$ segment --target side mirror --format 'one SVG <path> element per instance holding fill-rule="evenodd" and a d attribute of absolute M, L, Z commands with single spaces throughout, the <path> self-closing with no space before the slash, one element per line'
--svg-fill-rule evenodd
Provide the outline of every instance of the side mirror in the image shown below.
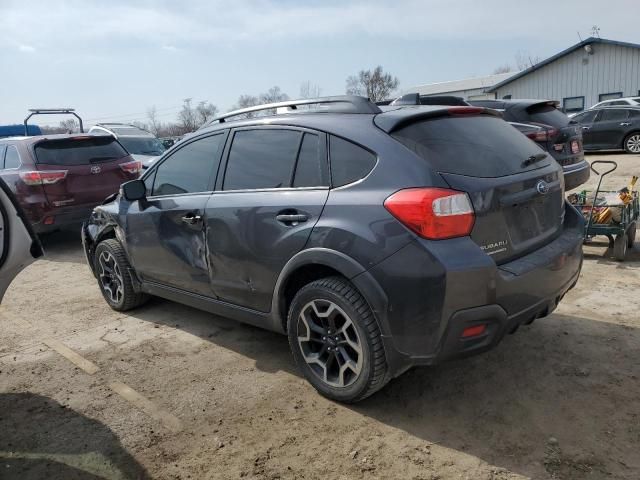
<path fill-rule="evenodd" d="M 121 186 L 123 196 L 127 200 L 131 202 L 144 199 L 146 196 L 146 186 L 144 182 L 140 179 L 136 179 L 125 183 Z"/>

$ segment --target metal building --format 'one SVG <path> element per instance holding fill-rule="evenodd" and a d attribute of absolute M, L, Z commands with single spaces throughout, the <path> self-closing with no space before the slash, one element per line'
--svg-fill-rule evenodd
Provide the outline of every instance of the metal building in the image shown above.
<path fill-rule="evenodd" d="M 636 44 L 591 37 L 529 68 L 518 73 L 488 89 L 488 93 L 494 94 L 496 99 L 525 98 L 558 100 L 567 113 L 582 111 L 600 101 L 621 97 L 640 96 L 640 44 Z"/>
<path fill-rule="evenodd" d="M 495 98 L 494 93 L 488 94 L 487 90 L 501 82 L 515 75 L 518 72 L 510 72 L 482 77 L 478 77 L 459 80 L 414 86 L 403 90 L 401 94 L 413 93 L 417 93 L 428 96 L 439 95 L 452 95 L 474 100 L 487 99 L 491 99 Z"/>

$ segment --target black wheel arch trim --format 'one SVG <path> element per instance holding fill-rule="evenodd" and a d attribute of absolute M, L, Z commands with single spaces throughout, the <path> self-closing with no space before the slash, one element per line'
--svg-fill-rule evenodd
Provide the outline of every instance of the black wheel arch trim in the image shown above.
<path fill-rule="evenodd" d="M 272 313 L 273 329 L 284 333 L 283 318 L 286 322 L 285 299 L 285 289 L 288 281 L 293 273 L 299 269 L 311 265 L 330 267 L 351 281 L 365 299 L 372 311 L 383 336 L 389 333 L 387 313 L 388 299 L 386 294 L 374 277 L 359 263 L 344 253 L 331 249 L 318 247 L 304 250 L 292 257 L 285 265 L 281 271 L 276 282 L 272 302 Z"/>

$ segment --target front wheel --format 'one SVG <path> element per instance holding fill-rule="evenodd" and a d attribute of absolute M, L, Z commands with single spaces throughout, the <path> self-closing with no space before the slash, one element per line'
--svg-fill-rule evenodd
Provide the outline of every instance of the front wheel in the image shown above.
<path fill-rule="evenodd" d="M 308 284 L 297 293 L 290 306 L 287 325 L 289 341 L 296 364 L 309 382 L 323 395 L 333 400 L 349 403 L 360 401 L 382 388 L 388 381 L 386 358 L 378 325 L 367 303 L 351 283 L 340 277 L 327 277 Z"/>
<path fill-rule="evenodd" d="M 627 136 L 624 141 L 624 148 L 627 153 L 634 154 L 640 154 L 640 132 L 634 132 Z"/>
<path fill-rule="evenodd" d="M 131 268 L 125 252 L 120 243 L 114 239 L 107 239 L 98 244 L 94 256 L 94 268 L 100 289 L 105 299 L 111 308 L 117 311 L 124 311 L 132 309 L 141 305 L 148 299 L 147 295 L 135 291 L 133 287 L 133 283 L 130 272 Z"/>

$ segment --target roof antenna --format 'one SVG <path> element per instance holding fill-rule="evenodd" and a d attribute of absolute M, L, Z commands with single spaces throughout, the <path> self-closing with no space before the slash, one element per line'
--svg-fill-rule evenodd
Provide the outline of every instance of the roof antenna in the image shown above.
<path fill-rule="evenodd" d="M 600 29 L 597 25 L 593 25 L 591 29 L 591 36 L 598 38 L 600 38 Z"/>
<path fill-rule="evenodd" d="M 577 31 L 577 34 L 579 38 L 581 44 L 583 41 L 583 40 L 581 36 L 579 31 Z"/>

